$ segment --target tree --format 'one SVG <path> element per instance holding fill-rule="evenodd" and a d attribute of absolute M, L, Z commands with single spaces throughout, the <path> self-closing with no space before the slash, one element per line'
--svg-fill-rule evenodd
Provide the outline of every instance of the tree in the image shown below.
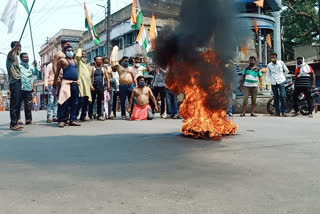
<path fill-rule="evenodd" d="M 319 10 L 320 0 L 303 0 L 305 1 L 297 0 L 283 0 L 283 4 L 285 7 L 281 14 L 282 19 L 281 20 L 283 28 L 284 57 L 283 59 L 292 60 L 294 55 L 293 50 L 293 46 L 299 45 L 310 44 L 314 42 L 319 42 L 320 28 L 320 15 Z"/>

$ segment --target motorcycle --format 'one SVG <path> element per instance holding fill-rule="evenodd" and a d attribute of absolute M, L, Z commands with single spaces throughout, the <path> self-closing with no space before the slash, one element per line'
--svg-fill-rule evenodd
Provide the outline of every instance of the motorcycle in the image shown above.
<path fill-rule="evenodd" d="M 293 82 L 289 82 L 285 84 L 286 98 L 286 113 L 290 113 L 293 109 L 293 102 L 294 86 Z M 301 93 L 298 98 L 298 108 L 300 113 L 305 116 L 309 115 L 308 106 L 308 102 L 307 102 L 305 94 Z M 275 112 L 274 98 L 273 96 L 272 98 L 270 98 L 267 104 L 267 110 L 269 114 L 273 115 L 277 112 Z M 312 89 L 311 94 L 313 101 L 313 110 L 320 94 L 320 88 L 314 88 L 316 89 Z"/>

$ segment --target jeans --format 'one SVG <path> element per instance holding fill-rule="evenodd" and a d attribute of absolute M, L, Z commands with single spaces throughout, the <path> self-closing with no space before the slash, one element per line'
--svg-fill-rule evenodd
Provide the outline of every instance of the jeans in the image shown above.
<path fill-rule="evenodd" d="M 161 109 L 160 114 L 163 115 L 165 111 L 165 105 L 166 91 L 165 87 L 154 87 L 153 92 L 155 98 L 157 99 L 157 98 L 160 93 L 161 103 Z M 154 115 L 154 111 L 155 107 L 153 103 L 154 102 L 150 102 L 152 109 Z"/>
<path fill-rule="evenodd" d="M 233 112 L 233 105 L 230 105 L 229 109 L 227 110 L 227 114 L 232 114 Z"/>
<path fill-rule="evenodd" d="M 60 105 L 58 114 L 59 122 L 64 122 L 65 120 L 65 114 L 70 104 L 71 109 L 70 112 L 70 122 L 72 122 L 76 121 L 78 107 L 79 97 L 79 88 L 77 84 L 71 84 L 70 87 L 71 92 L 71 96 L 66 102 L 61 105 Z"/>
<path fill-rule="evenodd" d="M 276 110 L 276 114 L 279 115 L 281 111 L 281 113 L 285 113 L 286 111 L 286 95 L 284 83 L 279 84 L 273 85 L 272 84 L 272 89 L 274 96 L 274 103 Z M 281 104 L 281 109 L 280 106 L 280 102 Z"/>
<path fill-rule="evenodd" d="M 166 88 L 166 93 L 167 109 L 167 115 L 170 115 L 172 117 L 176 116 L 178 113 L 178 106 L 177 95 L 173 94 L 170 90 Z"/>
<path fill-rule="evenodd" d="M 120 84 L 119 87 L 120 95 L 121 111 L 121 117 L 126 116 L 126 105 L 125 105 L 127 97 L 128 97 L 128 101 L 130 102 L 131 95 L 132 93 L 131 88 L 131 84 L 129 85 Z"/>
<path fill-rule="evenodd" d="M 32 112 L 31 114 L 32 108 L 32 91 L 26 91 L 22 90 L 21 92 L 21 96 L 22 96 L 21 100 L 24 104 L 25 118 L 25 122 L 28 123 L 26 122 L 31 122 L 32 120 Z"/>
<path fill-rule="evenodd" d="M 305 96 L 308 104 L 308 108 L 309 114 L 312 114 L 313 110 L 313 99 L 311 95 L 311 88 L 309 87 L 296 87 L 294 91 L 293 98 L 293 107 L 296 113 L 299 110 L 298 105 L 298 98 L 301 93 L 304 93 Z"/>
<path fill-rule="evenodd" d="M 47 119 L 52 120 L 52 119 L 56 119 L 57 117 L 58 100 L 56 93 L 56 88 L 55 90 L 51 84 L 49 87 L 48 99 L 47 114 Z"/>
<path fill-rule="evenodd" d="M 80 120 L 84 120 L 86 118 L 88 110 L 89 100 L 87 99 L 90 99 L 86 96 L 87 97 L 79 97 L 79 100 L 78 107 L 77 115 L 78 117 L 80 113 Z M 81 113 L 80 111 L 81 109 Z"/>
<path fill-rule="evenodd" d="M 118 91 L 113 91 L 113 104 L 112 108 L 113 114 L 116 118 L 116 110 L 117 102 L 117 98 L 120 97 L 120 92 Z"/>
<path fill-rule="evenodd" d="M 113 99 L 114 93 L 112 89 L 109 93 L 110 95 L 110 99 L 108 103 L 108 116 L 111 116 L 111 112 L 113 108 Z"/>
<path fill-rule="evenodd" d="M 9 84 L 10 94 L 10 121 L 11 119 L 10 126 L 12 127 L 17 125 L 20 114 L 21 102 L 21 80 L 14 83 Z"/>
<path fill-rule="evenodd" d="M 92 99 L 92 101 L 89 106 L 89 116 L 92 120 L 93 116 L 93 109 L 95 102 L 96 102 L 97 110 L 97 114 L 98 118 L 102 116 L 102 108 L 104 97 L 104 93 L 103 89 L 99 90 L 95 90 L 91 91 Z M 97 100 L 97 103 L 96 101 Z"/>

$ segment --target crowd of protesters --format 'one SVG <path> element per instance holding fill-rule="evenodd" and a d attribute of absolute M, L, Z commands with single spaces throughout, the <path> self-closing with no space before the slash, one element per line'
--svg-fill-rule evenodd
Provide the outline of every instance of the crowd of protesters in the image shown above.
<path fill-rule="evenodd" d="M 75 51 L 68 41 L 61 40 L 61 50 L 54 55 L 52 62 L 48 64 L 44 72 L 44 83 L 45 89 L 48 93 L 47 116 L 47 123 L 57 122 L 59 127 L 63 128 L 65 125 L 74 126 L 80 126 L 82 122 L 90 121 L 94 120 L 101 121 L 117 118 L 118 104 L 120 100 L 121 119 L 126 120 L 148 120 L 153 119 L 153 115 L 160 110 L 160 114 L 161 118 L 167 118 L 178 119 L 178 102 L 177 95 L 173 94 L 166 86 L 167 70 L 158 66 L 149 66 L 147 59 L 142 57 L 130 58 L 125 56 L 114 65 L 111 65 L 109 57 L 96 56 L 93 63 L 87 63 L 87 54 L 80 47 Z M 23 130 L 23 126 L 19 123 L 21 103 L 24 103 L 26 125 L 32 124 L 32 117 L 31 112 L 33 104 L 33 80 L 32 76 L 39 72 L 36 61 L 30 67 L 29 62 L 28 53 L 21 53 L 21 44 L 18 42 L 12 42 L 10 51 L 7 58 L 7 67 L 9 78 L 9 86 L 11 94 L 10 111 L 10 130 L 19 131 Z M 159 103 L 157 99 L 158 95 L 160 96 Z"/>
<path fill-rule="evenodd" d="M 171 92 L 166 86 L 166 81 L 168 74 L 168 68 L 161 68 L 157 66 L 149 66 L 147 58 L 130 58 L 125 56 L 120 60 L 113 64 L 108 57 L 96 56 L 93 63 L 87 63 L 87 54 L 80 47 L 75 51 L 68 41 L 61 40 L 61 50 L 54 55 L 52 62 L 48 64 L 44 72 L 44 83 L 45 89 L 48 93 L 47 118 L 47 123 L 58 122 L 58 126 L 62 128 L 66 125 L 73 126 L 80 126 L 82 122 L 94 120 L 102 121 L 117 118 L 117 110 L 120 103 L 121 119 L 126 120 L 143 120 L 152 119 L 154 114 L 159 111 L 161 118 L 168 118 L 179 119 L 178 109 L 178 96 Z M 28 54 L 21 51 L 21 44 L 15 41 L 11 43 L 11 50 L 8 55 L 6 64 L 9 78 L 9 87 L 11 95 L 10 106 L 10 130 L 20 131 L 24 128 L 20 122 L 20 110 L 23 102 L 25 113 L 25 125 L 33 124 L 31 110 L 35 107 L 33 87 L 33 76 L 39 73 L 36 60 L 30 66 Z M 289 71 L 284 62 L 277 59 L 277 53 L 272 53 L 270 62 L 267 67 L 266 78 L 266 90 L 271 86 L 274 97 L 275 116 L 287 117 L 286 110 L 286 94 L 285 89 L 286 75 Z M 251 96 L 251 116 L 256 117 L 255 111 L 258 89 L 262 90 L 262 70 L 256 66 L 256 57 L 250 56 L 248 67 L 244 68 L 240 85 L 240 89 L 243 93 L 243 110 L 240 116 L 245 117 L 249 96 Z M 315 88 L 315 73 L 311 67 L 306 64 L 303 57 L 298 57 L 295 74 L 295 90 L 293 96 L 293 102 L 294 116 L 298 115 L 298 97 L 301 93 L 305 94 L 308 105 L 309 117 L 313 117 L 313 102 L 310 89 Z M 227 111 L 228 116 L 232 116 L 232 105 Z"/>

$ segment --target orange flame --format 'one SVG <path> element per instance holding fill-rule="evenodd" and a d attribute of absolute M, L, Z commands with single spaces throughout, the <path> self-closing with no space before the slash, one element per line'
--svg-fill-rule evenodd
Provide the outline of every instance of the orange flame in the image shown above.
<path fill-rule="evenodd" d="M 185 100 L 181 105 L 179 111 L 180 116 L 184 119 L 181 131 L 185 136 L 191 136 L 195 138 L 219 137 L 222 136 L 235 134 L 237 130 L 237 125 L 232 122 L 232 120 L 226 118 L 226 110 L 216 110 L 209 108 L 207 104 L 209 96 L 210 94 L 210 99 L 214 98 L 216 101 L 227 104 L 227 96 L 228 88 L 223 79 L 221 78 L 223 71 L 217 69 L 216 65 L 221 63 L 216 57 L 215 53 L 212 50 L 208 50 L 201 55 L 205 61 L 213 65 L 215 75 L 210 78 L 211 84 L 207 91 L 201 88 L 199 78 L 200 72 L 195 70 L 191 70 L 189 65 L 179 65 L 182 70 L 187 71 L 188 77 L 183 77 L 183 85 L 175 81 L 169 81 L 168 87 L 174 91 L 182 91 L 185 95 Z"/>

